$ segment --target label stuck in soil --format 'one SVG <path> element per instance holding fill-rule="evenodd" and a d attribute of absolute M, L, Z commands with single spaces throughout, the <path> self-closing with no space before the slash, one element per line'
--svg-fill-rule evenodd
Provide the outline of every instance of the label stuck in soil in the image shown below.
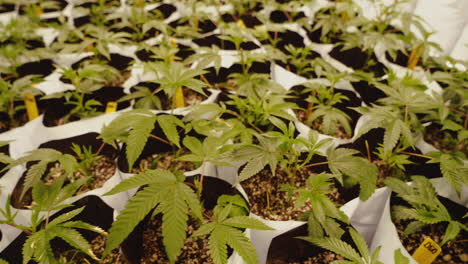
<path fill-rule="evenodd" d="M 112 113 L 117 111 L 117 102 L 111 101 L 107 103 L 105 113 Z"/>
<path fill-rule="evenodd" d="M 26 93 L 25 95 L 24 93 L 24 100 L 28 118 L 30 121 L 34 119 L 39 115 L 37 106 L 36 101 L 34 95 L 30 93 Z"/>
<path fill-rule="evenodd" d="M 416 250 L 413 254 L 412 256 L 416 262 L 417 261 L 420 264 L 428 264 L 432 263 L 441 252 L 441 249 L 439 245 L 430 238 L 428 236 L 423 242 Z"/>

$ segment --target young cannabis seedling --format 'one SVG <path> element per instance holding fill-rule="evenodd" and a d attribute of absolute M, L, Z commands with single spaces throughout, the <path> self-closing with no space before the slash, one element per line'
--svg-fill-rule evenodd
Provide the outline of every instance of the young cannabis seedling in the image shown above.
<path fill-rule="evenodd" d="M 184 98 L 182 88 L 185 87 L 205 96 L 205 92 L 201 89 L 207 86 L 205 83 L 195 78 L 205 73 L 205 71 L 199 68 L 189 68 L 181 62 L 176 61 L 174 62 L 158 62 L 152 63 L 150 62 L 145 65 L 148 70 L 153 72 L 158 76 L 153 82 L 157 83 L 161 86 L 152 93 L 154 94 L 163 91 L 172 103 L 171 104 L 172 108 L 184 106 L 183 99 Z"/>
<path fill-rule="evenodd" d="M 27 171 L 23 186 L 23 189 L 20 196 L 20 201 L 26 192 L 27 191 L 34 186 L 40 183 L 42 177 L 46 172 L 49 163 L 55 162 L 59 163 L 64 172 L 63 176 L 67 175 L 72 178 L 74 173 L 75 173 L 78 166 L 78 163 L 75 157 L 69 154 L 64 154 L 58 151 L 53 149 L 44 148 L 31 151 L 25 156 L 11 162 L 4 170 L 12 168 L 12 167 L 32 161 L 39 161 L 30 167 Z"/>
<path fill-rule="evenodd" d="M 309 104 L 305 114 L 305 123 L 311 126 L 314 121 L 319 120 L 322 127 L 321 130 L 328 135 L 334 135 L 339 127 L 340 125 L 344 130 L 349 137 L 352 132 L 350 124 L 350 117 L 340 109 L 333 106 L 337 104 L 350 99 L 338 92 L 335 92 L 332 87 L 327 87 L 319 84 L 307 83 L 306 82 L 304 92 L 312 93 L 306 100 Z"/>
<path fill-rule="evenodd" d="M 432 225 L 443 222 L 448 222 L 448 225 L 445 231 L 444 238 L 440 245 L 442 246 L 448 242 L 454 240 L 461 230 L 468 231 L 468 227 L 464 224 L 452 218 L 446 207 L 443 205 L 437 197 L 437 193 L 431 182 L 426 178 L 422 176 L 412 176 L 412 184 L 410 185 L 396 178 L 389 178 L 385 180 L 385 184 L 395 192 L 400 197 L 410 204 L 410 206 L 396 205 L 392 207 L 392 214 L 395 219 L 400 220 L 407 220 L 411 221 L 406 227 L 404 231 L 405 236 L 409 235 L 420 230 L 427 225 Z"/>
<path fill-rule="evenodd" d="M 20 110 L 25 109 L 24 105 L 18 104 L 18 102 L 24 100 L 24 95 L 28 93 L 36 96 L 42 94 L 39 90 L 33 87 L 32 86 L 37 79 L 35 75 L 29 75 L 16 80 L 13 83 L 0 79 L 0 112 L 4 112 L 8 114 L 8 116 L 13 124 L 13 128 L 19 125 L 14 115 Z"/>
<path fill-rule="evenodd" d="M 5 220 L 0 221 L 1 224 L 8 224 L 21 230 L 28 235 L 22 249 L 23 260 L 22 264 L 26 264 L 33 260 L 39 263 L 57 263 L 57 261 L 51 247 L 51 241 L 56 237 L 60 238 L 73 247 L 85 253 L 95 260 L 99 260 L 92 251 L 91 246 L 88 242 L 76 229 L 88 230 L 105 235 L 108 233 L 96 226 L 91 225 L 82 221 L 72 219 L 83 211 L 84 207 L 78 208 L 61 215 L 52 220 L 49 217 L 51 211 L 65 208 L 71 206 L 68 204 L 62 204 L 63 201 L 71 197 L 87 179 L 81 179 L 65 186 L 63 186 L 66 176 L 62 175 L 53 183 L 49 186 L 39 180 L 34 186 L 32 193 L 35 204 L 32 207 L 32 213 L 30 222 L 30 226 L 19 225 L 15 223 L 15 218 L 17 213 L 12 213 L 10 206 L 10 199 L 7 199 L 6 210 L 0 210 Z M 41 216 L 40 212 L 47 212 L 47 216 Z"/>

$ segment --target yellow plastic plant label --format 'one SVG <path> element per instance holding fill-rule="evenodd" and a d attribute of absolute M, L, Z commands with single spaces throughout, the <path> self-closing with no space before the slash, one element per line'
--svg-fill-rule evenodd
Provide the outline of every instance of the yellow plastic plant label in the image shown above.
<path fill-rule="evenodd" d="M 85 50 L 88 52 L 92 52 L 94 48 L 94 46 L 91 42 L 88 46 L 86 46 Z M 87 41 L 92 39 L 88 37 L 84 37 L 85 42 L 86 41 Z"/>
<path fill-rule="evenodd" d="M 117 111 L 117 102 L 113 101 L 111 101 L 106 104 L 106 108 L 105 113 L 112 113 Z"/>
<path fill-rule="evenodd" d="M 39 115 L 37 106 L 36 101 L 34 95 L 30 93 L 26 93 L 25 95 L 24 93 L 24 100 L 28 118 L 30 121 L 34 119 Z"/>
<path fill-rule="evenodd" d="M 432 263 L 441 252 L 442 251 L 439 245 L 430 238 L 428 236 L 423 242 L 416 250 L 413 254 L 412 256 L 415 261 L 416 261 L 420 264 L 428 264 Z"/>
<path fill-rule="evenodd" d="M 242 19 L 238 19 L 237 21 L 237 25 L 241 27 L 241 32 L 245 33 L 245 29 L 247 28 L 243 20 Z"/>
<path fill-rule="evenodd" d="M 238 19 L 237 22 L 238 25 L 243 28 L 246 28 L 246 26 L 243 20 L 242 19 Z"/>
<path fill-rule="evenodd" d="M 174 96 L 174 100 L 175 106 L 176 108 L 180 108 L 185 107 L 184 96 L 183 92 L 182 87 L 178 87 L 175 92 Z"/>

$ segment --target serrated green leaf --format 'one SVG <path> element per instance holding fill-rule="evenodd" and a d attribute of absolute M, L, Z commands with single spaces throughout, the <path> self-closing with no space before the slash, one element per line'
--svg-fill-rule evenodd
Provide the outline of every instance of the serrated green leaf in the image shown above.
<path fill-rule="evenodd" d="M 247 264 L 258 264 L 258 258 L 255 249 L 247 237 L 238 229 L 226 226 L 221 225 L 216 228 L 220 230 L 224 237 L 225 242 L 239 254 Z"/>
<path fill-rule="evenodd" d="M 247 162 L 246 166 L 242 169 L 239 175 L 239 181 L 243 181 L 253 176 L 262 170 L 267 165 L 267 161 L 265 159 L 261 158 L 256 158 L 258 159 L 253 159 L 248 162 Z"/>
<path fill-rule="evenodd" d="M 128 133 L 126 155 L 129 166 L 129 169 L 133 168 L 134 163 L 138 158 L 142 152 L 145 146 L 149 136 L 154 127 L 154 123 L 148 122 L 140 122 L 139 124 L 134 126 L 132 130 Z"/>
<path fill-rule="evenodd" d="M 111 195 L 142 186 L 147 184 L 158 183 L 162 184 L 166 183 L 175 182 L 175 176 L 172 172 L 165 170 L 159 169 L 154 170 L 147 170 L 136 175 L 121 182 L 104 195 Z"/>
<path fill-rule="evenodd" d="M 49 222 L 49 223 L 48 227 L 52 227 L 62 223 L 71 219 L 79 214 L 83 211 L 85 207 L 84 206 L 68 212 L 59 216 L 53 220 Z"/>
<path fill-rule="evenodd" d="M 210 255 L 213 260 L 214 264 L 223 264 L 227 263 L 227 249 L 225 236 L 224 231 L 222 228 L 217 228 L 216 228 L 212 231 L 208 241 L 209 245 L 209 249 Z"/>
<path fill-rule="evenodd" d="M 370 255 L 369 253 L 368 246 L 365 241 L 363 237 L 353 228 L 349 228 L 349 231 L 352 238 L 362 258 L 363 257 L 365 259 L 370 259 Z"/>
<path fill-rule="evenodd" d="M 91 249 L 91 246 L 85 238 L 77 231 L 73 229 L 69 228 L 63 228 L 56 226 L 51 229 L 47 229 L 49 230 L 46 232 L 50 232 L 55 236 L 59 237 L 72 246 L 80 250 L 96 260 L 98 260 L 98 259 L 95 255 Z"/>
<path fill-rule="evenodd" d="M 188 207 L 184 200 L 174 188 L 168 188 L 161 193 L 160 209 L 162 210 L 163 218 L 162 228 L 163 242 L 167 256 L 171 264 L 174 263 L 179 255 L 184 243 L 186 237 L 186 233 L 188 217 L 187 210 L 188 212 Z"/>
<path fill-rule="evenodd" d="M 384 137 L 383 142 L 384 150 L 386 153 L 391 152 L 396 145 L 399 139 L 401 131 L 401 127 L 397 121 L 399 120 L 396 120 L 387 125 L 385 129 Z"/>
<path fill-rule="evenodd" d="M 361 256 L 349 245 L 345 242 L 339 239 L 333 237 L 321 238 L 314 238 L 308 237 L 306 240 L 318 246 L 334 252 L 337 254 L 342 256 L 356 263 L 361 263 Z"/>
<path fill-rule="evenodd" d="M 212 223 L 208 223 L 201 225 L 199 229 L 195 231 L 192 235 L 193 237 L 202 236 L 209 234 L 214 230 L 217 224 L 218 223 L 210 222 Z"/>
<path fill-rule="evenodd" d="M 407 236 L 408 236 L 413 233 L 420 231 L 423 227 L 427 225 L 428 224 L 418 221 L 414 221 L 410 223 L 406 226 L 406 227 L 404 231 L 404 235 Z"/>
<path fill-rule="evenodd" d="M 184 126 L 183 122 L 176 117 L 171 115 L 161 115 L 160 117 L 159 115 L 157 121 L 163 132 L 169 141 L 173 143 L 180 148 L 181 147 L 179 142 L 180 142 L 179 134 L 177 130 L 177 126 L 181 127 L 185 127 Z"/>
<path fill-rule="evenodd" d="M 229 218 L 222 222 L 222 224 L 238 228 L 246 228 L 260 230 L 275 230 L 262 222 L 256 219 L 246 216 L 236 216 L 234 217 Z"/>
<path fill-rule="evenodd" d="M 161 185 L 151 185 L 141 191 L 136 193 L 136 195 L 127 202 L 126 206 L 117 217 L 116 221 L 114 221 L 109 231 L 109 234 L 104 255 L 107 255 L 110 251 L 119 246 L 122 242 L 132 231 L 141 220 L 155 207 L 161 202 L 160 192 L 166 187 Z"/>
<path fill-rule="evenodd" d="M 25 180 L 23 185 L 23 189 L 20 196 L 20 201 L 24 196 L 24 194 L 38 182 L 47 169 L 48 161 L 40 161 L 39 163 L 32 165 L 29 169 L 26 174 Z"/>
<path fill-rule="evenodd" d="M 444 238 L 440 245 L 441 246 L 445 245 L 448 241 L 450 241 L 454 240 L 461 230 L 460 225 L 460 223 L 452 221 L 450 221 L 445 231 Z"/>

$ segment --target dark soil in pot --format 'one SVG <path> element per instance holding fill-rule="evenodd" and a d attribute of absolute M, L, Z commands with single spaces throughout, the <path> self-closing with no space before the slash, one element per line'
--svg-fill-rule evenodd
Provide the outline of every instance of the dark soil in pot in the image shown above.
<path fill-rule="evenodd" d="M 378 99 L 385 98 L 386 94 L 382 91 L 366 81 L 360 81 L 358 82 L 352 82 L 352 85 L 354 89 L 360 96 L 366 105 L 369 105 L 376 102 Z"/>
<path fill-rule="evenodd" d="M 272 39 L 277 40 L 276 47 L 280 49 L 283 53 L 288 53 L 284 46 L 291 45 L 295 47 L 305 47 L 304 40 L 302 36 L 295 32 L 290 30 L 283 31 L 285 32 L 268 31 L 268 33 Z M 269 40 L 265 40 L 261 42 L 263 43 L 261 44 L 269 44 Z"/>
<path fill-rule="evenodd" d="M 440 151 L 448 153 L 454 151 L 458 151 L 463 152 L 468 157 L 468 140 L 459 141 L 455 132 L 448 130 L 442 130 L 442 126 L 438 124 L 430 124 L 426 129 L 424 136 L 425 141 L 433 146 Z"/>
<path fill-rule="evenodd" d="M 261 171 L 257 174 L 246 180 L 241 182 L 241 185 L 247 194 L 251 207 L 251 212 L 267 220 L 277 220 L 281 221 L 292 220 L 297 220 L 302 214 L 311 209 L 309 202 L 304 206 L 295 210 L 293 205 L 298 195 L 293 195 L 292 199 L 288 199 L 288 193 L 281 190 L 281 186 L 285 184 L 291 184 L 291 179 L 284 170 L 277 168 L 274 177 L 269 168 Z M 329 172 L 328 165 L 321 165 L 299 170 L 294 176 L 294 186 L 297 188 L 304 187 L 307 180 L 311 174 L 316 174 L 322 172 Z M 330 199 L 340 205 L 346 202 L 341 196 L 341 191 L 337 186 L 330 194 Z M 311 163 L 323 162 L 327 160 L 321 157 L 317 157 L 312 159 Z"/>
<path fill-rule="evenodd" d="M 409 55 L 402 53 L 404 52 L 398 51 L 397 50 L 397 55 L 395 59 L 392 58 L 388 52 L 385 52 L 385 56 L 388 61 L 394 63 L 403 67 L 407 67 L 408 63 L 408 61 Z"/>
<path fill-rule="evenodd" d="M 304 13 L 305 12 L 291 12 L 276 10 L 275 10 L 270 13 L 270 20 L 275 23 L 284 23 L 296 21 L 302 18 L 304 18 L 306 17 Z"/>
<path fill-rule="evenodd" d="M 14 11 L 15 9 L 15 5 L 13 4 L 9 4 L 4 3 L 0 4 L 0 14 Z"/>
<path fill-rule="evenodd" d="M 170 17 L 177 9 L 174 5 L 164 3 L 164 4 L 159 5 L 158 7 L 148 12 L 153 13 L 157 13 L 162 14 L 163 18 L 166 19 Z"/>
<path fill-rule="evenodd" d="M 61 98 L 62 99 L 53 99 L 49 101 L 46 110 L 45 109 L 43 124 L 47 127 L 51 127 L 64 124 L 64 117 L 73 109 L 72 105 L 66 103 L 65 99 Z M 85 102 L 92 99 L 96 100 L 101 103 L 101 105 L 92 107 L 98 112 L 104 113 L 108 102 L 114 102 L 124 96 L 123 88 L 119 87 L 114 87 L 106 86 L 96 91 L 91 94 L 86 94 L 84 98 Z M 121 110 L 126 108 L 130 106 L 130 102 L 119 102 L 116 110 Z M 79 120 L 79 116 L 71 116 L 68 121 L 70 122 Z"/>
<path fill-rule="evenodd" d="M 227 40 L 224 40 L 219 37 L 218 38 L 219 34 L 214 34 L 203 38 L 193 39 L 192 41 L 198 45 L 204 47 L 210 47 L 214 45 L 224 50 L 236 50 L 235 44 L 231 41 Z M 252 50 L 260 48 L 260 47 L 255 44 L 255 43 L 251 41 L 247 41 L 240 44 L 240 48 L 244 50 Z"/>
<path fill-rule="evenodd" d="M 301 236 L 308 236 L 308 231 L 307 224 L 304 224 L 280 235 L 274 238 L 271 242 L 268 253 L 266 264 L 323 264 L 330 263 L 336 260 L 344 260 L 344 258 L 332 252 L 316 246 L 304 240 L 295 238 Z M 341 239 L 355 248 L 356 247 L 351 238 L 349 232 L 345 232 Z M 342 227 L 346 230 L 346 227 Z"/>
<path fill-rule="evenodd" d="M 90 147 L 93 153 L 98 153 L 103 156 L 91 169 L 93 176 L 92 181 L 85 184 L 77 191 L 77 194 L 101 187 L 105 184 L 106 181 L 114 175 L 116 167 L 115 159 L 118 155 L 118 151 L 110 145 L 104 144 L 101 139 L 97 139 L 99 134 L 92 132 L 86 134 L 69 138 L 58 140 L 49 141 L 40 145 L 39 148 L 49 148 L 57 150 L 65 154 L 75 155 L 72 149 L 72 145 L 75 144 L 82 146 Z M 23 186 L 27 171 L 25 171 L 17 183 L 12 193 L 11 203 L 13 207 L 20 209 L 24 209 L 33 202 L 32 199 L 31 188 L 27 191 L 22 199 L 20 199 L 21 192 L 23 191 Z M 41 178 L 47 183 L 52 183 L 58 175 L 52 171 L 59 168 L 58 163 L 49 163 L 45 173 Z M 86 176 L 81 172 L 77 172 L 73 177 L 80 178 Z M 25 165 L 28 169 L 37 162 L 29 162 Z M 66 180 L 65 185 L 70 181 Z"/>
<path fill-rule="evenodd" d="M 71 219 L 71 221 L 79 220 L 100 227 L 105 230 L 109 229 L 113 221 L 113 209 L 96 196 L 87 196 L 73 203 L 73 206 L 62 210 L 51 217 L 51 220 L 62 214 L 81 207 L 85 206 L 84 210 L 78 215 Z M 10 263 L 22 263 L 22 247 L 28 236 L 24 233 L 22 233 L 14 240 L 0 253 L 0 257 Z M 94 241 L 99 241 L 99 235 L 97 233 L 81 229 L 77 229 L 87 241 L 91 242 L 94 253 L 101 258 L 104 247 L 100 247 L 99 243 Z M 51 241 L 52 248 L 57 255 L 69 252 L 71 257 L 74 253 L 71 247 L 61 239 L 57 238 Z M 104 261 L 98 263 L 106 264 L 117 263 L 127 263 L 122 261 L 118 261 L 123 259 L 118 250 L 114 250 Z M 88 258 L 83 254 L 77 254 L 74 259 L 79 263 L 88 263 L 97 264 L 97 262 Z M 88 262 L 85 262 L 85 257 Z"/>
<path fill-rule="evenodd" d="M 241 15 L 240 17 L 237 17 L 231 14 L 223 14 L 222 16 L 222 20 L 227 23 L 240 21 L 238 20 L 241 19 L 244 24 L 247 28 L 253 28 L 256 26 L 258 26 L 263 24 L 259 19 L 254 16 L 253 16 L 250 14 L 246 15 L 248 14 Z"/>
<path fill-rule="evenodd" d="M 402 234 L 409 222 L 410 221 L 394 221 L 396 228 L 402 243 L 407 251 L 411 254 L 422 244 L 426 237 L 430 237 L 434 242 L 438 243 L 442 242 L 444 234 L 448 224 L 447 222 L 436 224 L 431 227 L 429 225 L 425 227 L 420 231 L 414 233 L 406 237 Z M 468 235 L 467 231 L 462 230 L 454 240 L 445 244 L 442 248 L 442 253 L 431 263 L 438 264 L 455 264 L 466 263 L 468 260 L 468 243 L 466 239 Z M 468 209 L 465 207 L 449 200 L 449 199 L 439 196 L 437 197 L 445 206 L 453 219 L 461 222 L 466 225 L 468 224 L 467 219 L 463 220 L 463 216 L 468 213 Z M 391 200 L 391 205 L 401 205 L 410 206 L 405 201 L 398 197 L 397 198 L 393 192 Z"/>
<path fill-rule="evenodd" d="M 201 34 L 205 34 L 209 33 L 213 31 L 217 28 L 217 26 L 212 20 L 208 19 L 198 20 L 197 22 L 198 24 L 192 26 L 189 22 L 189 18 L 182 18 L 174 21 L 168 24 L 172 27 L 176 28 L 180 26 L 186 26 L 193 27 L 193 29 L 197 29 L 197 32 Z M 197 28 L 194 27 L 196 26 Z"/>
<path fill-rule="evenodd" d="M 152 219 L 150 218 L 151 212 L 134 230 L 122 244 L 121 247 L 124 254 L 130 262 L 132 264 L 168 263 L 162 242 L 161 231 L 161 216 L 159 215 Z M 189 238 L 192 232 L 197 229 L 196 223 L 189 220 L 189 226 L 187 230 L 187 237 L 182 254 L 179 256 L 177 264 L 188 263 L 193 264 L 198 263 L 209 264 L 213 263 L 208 254 L 208 251 L 206 238 L 193 239 Z M 204 206 L 205 212 L 208 213 L 213 209 L 217 202 L 218 197 L 224 194 L 231 195 L 241 194 L 228 183 L 217 178 L 205 176 L 203 182 L 203 187 L 201 197 Z M 188 182 L 193 183 L 195 177 L 187 177 Z M 232 250 L 227 250 L 229 255 L 232 253 Z"/>
<path fill-rule="evenodd" d="M 19 76 L 19 77 L 23 77 L 29 75 L 40 75 L 37 77 L 41 77 L 43 78 L 47 76 L 52 73 L 55 68 L 53 64 L 53 61 L 49 59 L 45 59 L 45 60 L 36 61 L 23 64 L 16 69 Z"/>
<path fill-rule="evenodd" d="M 290 95 L 296 97 L 288 100 L 297 104 L 301 109 L 295 109 L 294 111 L 298 120 L 305 123 L 312 128 L 321 132 L 321 121 L 317 119 L 313 122 L 311 124 L 307 124 L 306 109 L 307 109 L 309 104 L 306 100 L 311 94 L 302 92 L 305 87 L 301 85 L 297 85 L 290 89 Z M 334 105 L 332 106 L 342 111 L 350 117 L 349 121 L 351 128 L 354 128 L 358 120 L 361 115 L 357 112 L 350 108 L 361 106 L 362 102 L 357 96 L 354 92 L 335 88 L 335 93 L 340 93 L 348 98 L 348 100 Z M 349 138 L 345 131 L 343 127 L 339 126 L 334 136 L 340 138 Z"/>
<path fill-rule="evenodd" d="M 97 58 L 93 56 L 86 57 L 76 62 L 71 65 L 71 68 L 75 70 L 79 68 L 85 61 L 95 60 L 106 61 L 106 64 L 111 66 L 115 68 L 120 71 L 123 71 L 128 69 L 133 61 L 135 60 L 133 58 L 125 56 L 115 53 L 110 53 L 110 60 L 105 57 L 101 55 Z"/>

